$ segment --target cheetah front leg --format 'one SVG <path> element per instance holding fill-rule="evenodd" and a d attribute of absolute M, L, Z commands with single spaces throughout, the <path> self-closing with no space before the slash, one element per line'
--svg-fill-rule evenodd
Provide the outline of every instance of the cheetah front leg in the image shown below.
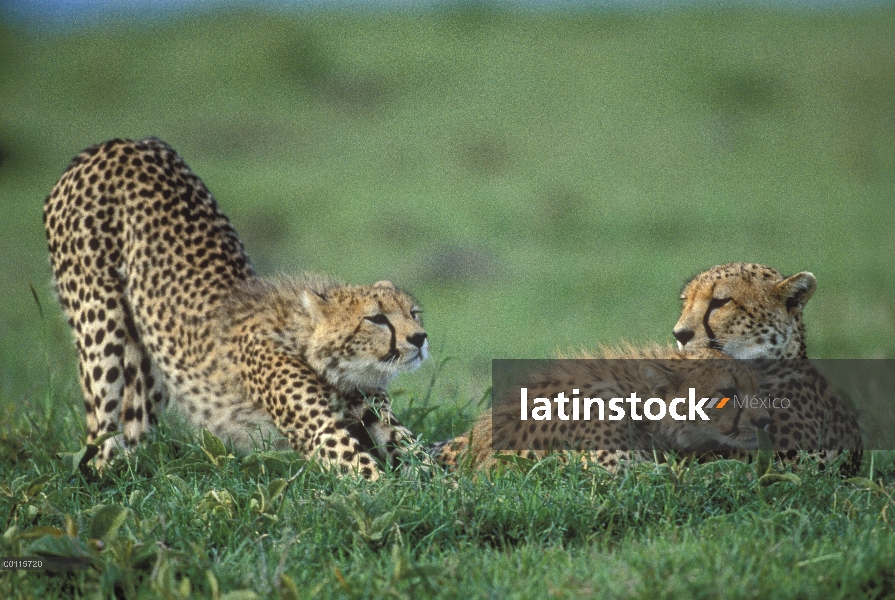
<path fill-rule="evenodd" d="M 414 464 L 432 468 L 436 463 L 410 430 L 401 424 L 392 412 L 390 401 L 386 392 L 382 390 L 372 397 L 366 397 L 359 393 L 353 395 L 346 400 L 348 412 L 359 420 L 375 449 L 380 455 L 394 467 L 398 466 L 403 459 L 405 462 L 405 471 Z"/>
<path fill-rule="evenodd" d="M 338 412 L 339 399 L 334 390 L 317 394 L 313 397 L 304 396 L 300 392 L 278 393 L 274 390 L 260 391 L 264 404 L 277 427 L 287 438 L 295 450 L 309 457 L 317 457 L 323 465 L 339 467 L 343 472 L 354 472 L 369 480 L 378 480 L 381 472 L 363 439 L 362 433 L 354 419 L 344 417 Z"/>
<path fill-rule="evenodd" d="M 290 428 L 286 423 L 279 427 L 288 438 L 293 448 L 302 453 L 316 457 L 325 465 L 338 467 L 344 472 L 358 473 L 366 479 L 373 481 L 380 479 L 381 472 L 372 455 L 364 449 L 352 430 L 350 422 L 340 419 L 333 414 L 324 411 L 312 423 Z"/>
<path fill-rule="evenodd" d="M 309 457 L 318 457 L 323 464 L 338 467 L 343 471 L 358 473 L 368 480 L 378 480 L 381 472 L 368 448 L 358 437 L 363 431 L 356 418 L 346 413 L 344 400 L 337 391 L 297 358 L 282 351 L 266 340 L 246 337 L 240 341 L 237 365 L 245 388 L 253 405 L 263 407 L 272 418 L 278 430 L 285 435 L 295 450 Z"/>
<path fill-rule="evenodd" d="M 336 392 L 320 381 L 310 380 L 305 390 L 315 388 L 319 390 L 311 396 L 303 395 L 300 388 L 287 394 L 279 393 L 271 390 L 265 398 L 265 406 L 273 417 L 277 427 L 288 439 L 293 448 L 300 453 L 318 457 L 323 464 L 338 467 L 344 472 L 354 472 L 369 480 L 378 480 L 381 472 L 370 452 L 370 444 L 364 444 L 364 437 L 358 422 L 342 414 L 341 400 Z"/>

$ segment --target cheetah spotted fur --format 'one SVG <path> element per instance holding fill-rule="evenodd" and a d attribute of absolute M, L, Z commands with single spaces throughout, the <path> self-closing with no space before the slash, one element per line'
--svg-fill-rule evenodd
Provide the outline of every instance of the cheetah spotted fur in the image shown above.
<path fill-rule="evenodd" d="M 428 355 L 428 342 L 415 300 L 386 281 L 369 286 L 342 285 L 322 278 L 267 280 L 257 277 L 233 227 L 203 184 L 171 147 L 155 137 L 140 141 L 114 140 L 89 148 L 76 157 L 45 200 L 44 219 L 57 295 L 74 333 L 90 443 L 113 431 L 98 447 L 97 466 L 102 469 L 120 450 L 128 451 L 142 440 L 167 404 L 181 413 L 192 426 L 204 427 L 245 450 L 265 436 L 284 436 L 296 451 L 327 464 L 374 480 L 382 473 L 376 459 L 393 462 L 411 453 L 424 459 L 412 434 L 393 417 L 385 387 L 395 375 L 415 369 Z"/>
<path fill-rule="evenodd" d="M 537 461 L 574 441 L 573 447 L 581 448 L 580 458 L 614 472 L 626 461 L 641 462 L 654 460 L 653 447 L 681 453 L 706 446 L 748 450 L 757 448 L 756 428 L 764 428 L 770 420 L 768 412 L 762 408 L 737 407 L 732 403 L 712 415 L 711 421 L 677 421 L 668 416 L 657 421 L 631 419 L 629 414 L 624 420 L 557 421 L 518 421 L 518 402 L 506 402 L 480 416 L 469 433 L 432 447 L 437 461 L 450 467 L 461 465 L 487 470 L 503 463 L 502 456 L 516 455 Z M 597 356 L 577 356 L 583 358 L 611 359 L 597 362 L 581 360 L 556 362 L 546 372 L 536 374 L 529 383 L 529 397 L 553 397 L 560 391 L 569 392 L 571 386 L 580 387 L 582 396 L 607 398 L 628 396 L 633 389 L 646 398 L 657 397 L 669 402 L 676 397 L 686 397 L 690 387 L 695 387 L 700 395 L 720 397 L 755 393 L 758 389 L 758 381 L 750 369 L 714 350 L 680 351 L 665 346 L 621 351 L 604 350 Z M 495 451 L 495 440 L 500 440 L 499 446 L 518 449 Z"/>

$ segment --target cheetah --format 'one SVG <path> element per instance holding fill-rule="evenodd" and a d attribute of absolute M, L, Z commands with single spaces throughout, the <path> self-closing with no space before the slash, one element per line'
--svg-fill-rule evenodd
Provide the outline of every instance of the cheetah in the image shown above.
<path fill-rule="evenodd" d="M 516 455 L 535 460 L 543 458 L 553 450 L 578 449 L 583 462 L 593 462 L 615 473 L 626 459 L 641 462 L 654 460 L 653 448 L 680 453 L 710 447 L 748 450 L 758 448 L 756 429 L 764 428 L 770 421 L 768 410 L 733 404 L 712 413 L 711 421 L 674 420 L 669 414 L 659 420 L 633 420 L 629 414 L 622 420 L 519 421 L 519 401 L 503 402 L 480 417 L 468 433 L 434 447 L 434 455 L 439 462 L 449 467 L 464 465 L 486 470 L 502 463 L 501 456 Z M 579 388 L 581 396 L 608 398 L 626 397 L 634 390 L 644 398 L 662 398 L 669 404 L 674 398 L 685 397 L 692 386 L 699 394 L 730 398 L 758 392 L 758 380 L 749 368 L 715 350 L 680 351 L 672 347 L 654 347 L 621 351 L 605 349 L 597 355 L 580 355 L 575 358 L 604 360 L 567 360 L 556 362 L 530 379 L 528 396 L 552 398 L 561 390 L 568 394 L 573 386 Z"/>
<path fill-rule="evenodd" d="M 393 462 L 411 454 L 425 459 L 413 436 L 392 414 L 385 386 L 398 374 L 416 369 L 427 358 L 429 345 L 416 300 L 387 281 L 365 286 L 345 285 L 323 277 L 264 279 L 256 275 L 238 235 L 206 187 L 171 147 L 157 138 L 136 141 L 116 139 L 91 147 L 75 157 L 45 201 L 44 221 L 57 296 L 73 330 L 88 433 L 100 471 L 115 457 L 136 447 L 156 423 L 163 409 L 170 405 L 192 426 L 206 428 L 243 451 L 269 436 L 324 464 L 374 480 L 382 473 L 376 459 Z"/>
<path fill-rule="evenodd" d="M 832 390 L 823 376 L 808 362 L 802 317 L 804 306 L 816 291 L 816 278 L 809 272 L 801 272 L 789 277 L 770 267 L 749 263 L 733 263 L 713 267 L 687 282 L 681 295 L 683 313 L 672 331 L 681 349 L 713 348 L 737 359 L 760 359 L 752 362 L 761 382 L 759 397 L 772 396 L 792 400 L 789 410 L 771 410 L 772 421 L 767 430 L 773 446 L 781 460 L 793 461 L 801 450 L 821 451 L 821 467 L 843 451 L 851 452 L 840 470 L 847 475 L 855 474 L 861 465 L 862 441 L 857 421 Z"/>

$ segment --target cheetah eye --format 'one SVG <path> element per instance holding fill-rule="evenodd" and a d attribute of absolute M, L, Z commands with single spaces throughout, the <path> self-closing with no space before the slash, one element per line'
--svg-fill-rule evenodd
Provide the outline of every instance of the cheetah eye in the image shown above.
<path fill-rule="evenodd" d="M 410 312 L 411 318 L 415 320 L 419 320 L 419 319 L 421 312 L 420 310 L 411 310 Z"/>
<path fill-rule="evenodd" d="M 731 298 L 713 298 L 710 302 L 708 308 L 707 313 L 722 307 L 731 301 Z"/>
<path fill-rule="evenodd" d="M 389 325 L 389 320 L 385 315 L 380 313 L 376 315 L 365 317 L 365 319 L 375 324 L 380 325 Z"/>

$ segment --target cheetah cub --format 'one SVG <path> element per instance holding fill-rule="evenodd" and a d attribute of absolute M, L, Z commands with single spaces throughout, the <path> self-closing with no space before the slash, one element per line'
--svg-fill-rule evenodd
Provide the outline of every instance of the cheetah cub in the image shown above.
<path fill-rule="evenodd" d="M 859 426 L 855 418 L 832 389 L 826 379 L 807 359 L 803 314 L 803 309 L 816 290 L 817 283 L 813 273 L 803 272 L 787 277 L 771 267 L 752 263 L 733 263 L 711 267 L 687 282 L 681 295 L 683 303 L 681 316 L 672 332 L 680 348 L 688 350 L 714 348 L 736 359 L 751 359 L 761 382 L 760 395 L 786 398 L 792 401 L 790 408 L 771 410 L 772 421 L 767 430 L 772 444 L 781 459 L 793 462 L 804 449 L 819 459 L 822 468 L 843 452 L 849 453 L 839 470 L 846 475 L 855 475 L 860 468 L 863 445 Z"/>
<path fill-rule="evenodd" d="M 142 141 L 114 140 L 89 148 L 74 159 L 45 201 L 44 219 L 58 298 L 73 329 L 90 444 L 108 432 L 120 434 L 105 438 L 98 447 L 97 468 L 103 468 L 120 449 L 127 451 L 139 443 L 169 403 L 195 427 L 205 427 L 245 451 L 262 437 L 284 435 L 296 451 L 342 470 L 376 480 L 381 473 L 375 459 L 393 462 L 410 454 L 426 460 L 413 435 L 392 415 L 385 386 L 399 373 L 415 370 L 428 355 L 428 339 L 420 320 L 420 308 L 411 296 L 385 281 L 368 286 L 345 285 L 321 278 L 265 280 L 257 277 L 234 229 L 202 182 L 167 144 L 153 137 Z"/>

